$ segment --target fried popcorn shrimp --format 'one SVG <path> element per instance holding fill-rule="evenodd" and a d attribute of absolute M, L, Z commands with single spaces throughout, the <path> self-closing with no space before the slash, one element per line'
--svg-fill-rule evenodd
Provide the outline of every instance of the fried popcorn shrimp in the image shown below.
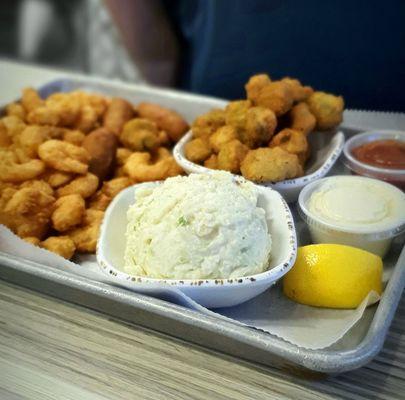
<path fill-rule="evenodd" d="M 32 188 L 43 192 L 51 196 L 55 195 L 54 194 L 54 191 L 52 187 L 46 182 L 43 180 L 31 180 L 23 182 L 20 186 L 20 188 Z"/>
<path fill-rule="evenodd" d="M 76 250 L 82 253 L 93 253 L 95 252 L 101 224 L 104 216 L 104 212 L 99 210 L 87 209 L 85 212 L 84 218 L 81 226 L 74 229 L 68 232 L 69 237 L 72 239 L 76 247 Z"/>
<path fill-rule="evenodd" d="M 80 110 L 79 115 L 73 126 L 77 130 L 82 132 L 87 133 L 97 128 L 99 124 L 98 123 L 99 116 L 96 109 L 89 105 L 82 105 Z"/>
<path fill-rule="evenodd" d="M 205 160 L 211 155 L 212 151 L 208 142 L 201 138 L 196 138 L 185 144 L 185 155 L 187 159 L 193 162 L 197 163 L 201 163 Z"/>
<path fill-rule="evenodd" d="M 84 199 L 89 197 L 93 195 L 96 191 L 98 187 L 99 183 L 98 177 L 93 174 L 89 173 L 74 179 L 68 184 L 57 189 L 57 193 L 58 197 L 66 196 L 72 194 L 77 194 L 84 198 Z"/>
<path fill-rule="evenodd" d="M 3 125 L 5 128 L 9 137 L 13 139 L 20 135 L 23 130 L 25 129 L 26 125 L 23 120 L 15 116 L 7 116 L 5 117 L 4 117 L 0 120 Z"/>
<path fill-rule="evenodd" d="M 104 115 L 103 126 L 116 135 L 120 135 L 123 128 L 126 123 L 134 117 L 134 111 L 132 105 L 127 101 L 121 98 L 113 98 L 106 111 Z"/>
<path fill-rule="evenodd" d="M 111 180 L 107 181 L 105 181 L 102 187 L 101 192 L 110 198 L 114 198 L 119 192 L 133 184 L 132 180 L 128 177 L 121 177 L 119 178 L 115 178 Z"/>
<path fill-rule="evenodd" d="M 241 132 L 241 141 L 245 144 L 250 148 L 254 148 L 266 143 L 270 140 L 274 133 L 277 124 L 277 120 L 275 115 L 272 110 L 261 107 L 253 107 L 248 109 L 246 115 L 246 129 Z"/>
<path fill-rule="evenodd" d="M 125 124 L 122 131 L 120 135 L 120 140 L 124 146 L 129 148 L 134 151 L 149 151 L 154 149 L 159 146 L 158 134 L 158 129 L 156 124 L 152 121 L 142 118 L 134 118 Z"/>
<path fill-rule="evenodd" d="M 217 158 L 217 163 L 218 169 L 225 170 L 234 173 L 239 173 L 241 163 L 248 152 L 249 148 L 243 144 L 238 140 L 234 139 L 225 146 L 221 148 Z"/>
<path fill-rule="evenodd" d="M 260 92 L 264 86 L 268 85 L 271 81 L 270 77 L 266 74 L 259 74 L 251 77 L 247 83 L 246 83 L 245 87 L 247 98 L 253 102 L 256 102 Z"/>
<path fill-rule="evenodd" d="M 6 106 L 6 114 L 9 116 L 14 116 L 18 118 L 23 121 L 25 120 L 26 116 L 26 111 L 22 105 L 18 103 L 11 103 Z"/>
<path fill-rule="evenodd" d="M 132 151 L 126 148 L 122 147 L 116 149 L 116 164 L 119 166 L 121 166 L 125 164 L 125 163 L 132 153 Z"/>
<path fill-rule="evenodd" d="M 40 107 L 36 108 L 30 112 L 27 116 L 27 122 L 31 124 L 56 126 L 60 124 L 60 120 L 58 112 L 56 109 L 49 108 L 45 106 Z"/>
<path fill-rule="evenodd" d="M 246 125 L 246 117 L 248 109 L 252 106 L 251 100 L 240 100 L 238 101 L 233 101 L 228 104 L 225 110 L 225 115 L 226 113 L 225 120 L 227 125 L 231 125 L 235 128 L 238 133 L 244 130 Z"/>
<path fill-rule="evenodd" d="M 290 111 L 288 115 L 290 122 L 289 124 L 292 129 L 302 132 L 304 135 L 308 135 L 311 131 L 313 131 L 316 125 L 316 119 L 314 115 L 310 112 L 309 107 L 307 103 L 301 102 L 294 106 Z"/>
<path fill-rule="evenodd" d="M 112 198 L 103 193 L 100 189 L 90 198 L 89 203 L 89 208 L 92 209 L 96 210 L 105 211 L 110 203 L 112 199 Z"/>
<path fill-rule="evenodd" d="M 4 182 L 8 182 L 17 183 L 36 178 L 42 174 L 45 170 L 45 164 L 43 161 L 34 159 L 24 163 L 20 164 L 11 161 L 5 157 L 1 158 L 2 156 L 0 152 L 0 180 Z"/>
<path fill-rule="evenodd" d="M 301 165 L 304 165 L 309 155 L 309 146 L 306 137 L 302 132 L 291 129 L 284 129 L 274 136 L 269 145 L 270 148 L 279 147 L 288 152 L 297 156 Z"/>
<path fill-rule="evenodd" d="M 0 211 L 0 222 L 6 225 L 20 237 L 25 237 L 29 236 L 36 237 L 40 239 L 45 235 L 49 227 L 50 217 L 53 211 L 54 197 L 39 189 L 26 187 L 18 190 L 8 189 L 8 192 L 13 194 Z M 7 191 L 4 195 L 7 196 Z"/>
<path fill-rule="evenodd" d="M 221 148 L 229 142 L 235 139 L 238 139 L 239 137 L 234 127 L 229 125 L 225 125 L 219 129 L 209 137 L 209 143 L 214 152 L 217 153 L 219 152 Z"/>
<path fill-rule="evenodd" d="M 204 166 L 207 168 L 214 169 L 218 169 L 218 157 L 216 154 L 212 154 L 208 159 L 204 161 Z"/>
<path fill-rule="evenodd" d="M 175 111 L 161 106 L 157 104 L 151 103 L 142 102 L 137 106 L 137 110 L 140 117 L 148 119 L 154 121 L 159 129 L 164 130 L 168 134 L 170 138 L 173 142 L 177 142 L 188 130 L 189 126 L 185 120 Z"/>
<path fill-rule="evenodd" d="M 317 128 L 320 130 L 326 130 L 331 129 L 335 127 L 341 123 L 343 119 L 344 101 L 341 96 L 337 96 L 323 92 L 317 91 L 310 96 L 307 101 L 311 112 L 315 117 L 317 122 Z"/>
<path fill-rule="evenodd" d="M 17 144 L 24 150 L 28 157 L 32 158 L 36 158 L 38 154 L 38 147 L 48 138 L 47 131 L 40 126 L 36 125 L 31 125 L 26 127 L 16 139 Z"/>
<path fill-rule="evenodd" d="M 293 93 L 291 89 L 290 85 L 285 82 L 279 81 L 273 81 L 261 89 L 254 103 L 256 105 L 271 109 L 275 113 L 277 117 L 284 114 L 290 110 L 294 102 Z"/>
<path fill-rule="evenodd" d="M 58 121 L 55 125 L 66 127 L 71 127 L 75 124 L 79 117 L 81 112 L 81 105 L 79 101 L 77 101 L 71 93 L 56 93 L 51 95 L 46 99 L 45 104 L 45 108 L 51 113 L 57 115 Z"/>
<path fill-rule="evenodd" d="M 302 175 L 303 173 L 302 167 L 296 155 L 287 152 L 278 146 L 274 148 L 259 148 L 254 150 L 250 150 L 244 159 L 241 164 L 241 171 L 243 176 L 247 179 L 257 182 L 278 182 L 287 179 L 295 178 Z"/>
<path fill-rule="evenodd" d="M 54 205 L 55 209 L 51 217 L 53 228 L 60 232 L 64 232 L 80 224 L 84 215 L 85 209 L 85 202 L 83 198 L 78 194 L 71 194 L 69 195 L 63 196 L 57 199 Z"/>
<path fill-rule="evenodd" d="M 286 77 L 282 79 L 281 78 L 281 82 L 287 83 L 291 90 L 293 99 L 295 103 L 296 102 L 304 101 L 315 91 L 309 86 L 302 86 L 301 82 L 299 80 Z"/>
<path fill-rule="evenodd" d="M 192 125 L 192 131 L 194 137 L 198 137 L 207 138 L 218 129 L 225 124 L 225 111 L 221 109 L 213 109 L 207 113 L 200 116 L 195 119 Z"/>
<path fill-rule="evenodd" d="M 66 129 L 63 134 L 63 141 L 64 141 L 68 142 L 77 146 L 81 146 L 86 136 L 84 133 L 79 130 L 74 130 Z"/>
<path fill-rule="evenodd" d="M 68 236 L 50 236 L 45 240 L 40 243 L 41 247 L 47 250 L 57 254 L 66 259 L 71 259 L 74 254 L 76 247 L 72 239 Z"/>
<path fill-rule="evenodd" d="M 35 246 L 39 246 L 40 242 L 40 241 L 41 240 L 36 237 L 29 236 L 27 237 L 22 238 L 25 242 L 29 243 Z"/>
<path fill-rule="evenodd" d="M 56 140 L 49 140 L 39 146 L 38 151 L 39 157 L 49 166 L 57 170 L 65 172 L 71 172 L 81 174 L 87 173 L 88 169 L 88 164 L 90 160 L 90 156 L 85 149 L 67 142 Z"/>
<path fill-rule="evenodd" d="M 45 180 L 52 188 L 57 188 L 66 184 L 71 181 L 74 177 L 74 175 L 69 173 L 59 171 L 51 169 L 47 169 L 43 175 L 41 175 L 41 178 Z"/>
<path fill-rule="evenodd" d="M 2 148 L 10 146 L 12 143 L 12 141 L 10 137 L 7 132 L 7 128 L 6 127 L 0 119 L 0 148 Z"/>
<path fill-rule="evenodd" d="M 118 143 L 117 136 L 105 128 L 100 128 L 89 133 L 83 142 L 82 146 L 87 150 L 90 155 L 89 171 L 94 174 L 102 181 L 112 174 L 115 164 L 116 151 Z"/>
<path fill-rule="evenodd" d="M 130 178 L 138 182 L 161 180 L 183 173 L 183 170 L 177 164 L 172 156 L 165 157 L 154 164 L 150 153 L 138 152 L 134 152 L 128 159 L 123 168 Z"/>
<path fill-rule="evenodd" d="M 32 88 L 24 88 L 22 94 L 21 103 L 26 112 L 28 113 L 44 105 L 44 100 L 41 98 L 36 90 Z"/>

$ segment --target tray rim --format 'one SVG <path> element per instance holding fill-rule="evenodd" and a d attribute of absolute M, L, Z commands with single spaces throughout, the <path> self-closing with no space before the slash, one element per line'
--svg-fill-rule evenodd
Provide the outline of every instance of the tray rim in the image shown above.
<path fill-rule="evenodd" d="M 383 295 L 373 317 L 367 333 L 359 344 L 355 348 L 348 350 L 313 350 L 302 348 L 273 335 L 253 328 L 243 327 L 231 322 L 220 320 L 212 316 L 201 314 L 196 311 L 158 299 L 137 293 L 123 288 L 91 280 L 72 273 L 63 271 L 6 253 L 0 252 L 0 264 L 10 271 L 14 270 L 38 277 L 44 281 L 52 281 L 91 294 L 97 294 L 102 297 L 109 297 L 108 293 L 113 293 L 115 302 L 122 303 L 124 298 L 130 305 L 161 316 L 167 318 L 196 326 L 212 333 L 216 333 L 275 355 L 287 361 L 310 370 L 328 373 L 338 373 L 358 368 L 367 363 L 380 351 L 400 300 L 405 284 L 405 246 L 403 246 Z M 94 77 L 73 77 L 61 75 L 61 77 L 40 85 L 38 89 L 43 90 L 53 85 L 60 85 L 68 83 L 88 85 L 94 84 L 117 89 L 134 90 L 145 93 L 191 101 L 197 100 L 208 105 L 226 103 L 224 99 L 195 94 L 169 89 L 152 87 L 142 84 L 134 84 Z M 0 278 L 18 285 L 18 281 L 14 281 L 1 267 L 0 272 Z M 73 303 L 82 304 L 72 300 L 68 300 Z M 43 293 L 47 291 L 34 289 Z"/>

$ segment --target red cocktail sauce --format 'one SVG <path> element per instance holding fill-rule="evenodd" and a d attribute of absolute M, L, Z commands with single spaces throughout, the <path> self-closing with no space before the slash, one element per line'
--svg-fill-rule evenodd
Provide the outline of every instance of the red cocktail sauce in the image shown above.
<path fill-rule="evenodd" d="M 393 169 L 405 169 L 405 142 L 391 139 L 389 140 L 378 140 L 367 143 L 352 149 L 352 153 L 355 158 L 361 162 L 370 165 L 382 168 Z"/>

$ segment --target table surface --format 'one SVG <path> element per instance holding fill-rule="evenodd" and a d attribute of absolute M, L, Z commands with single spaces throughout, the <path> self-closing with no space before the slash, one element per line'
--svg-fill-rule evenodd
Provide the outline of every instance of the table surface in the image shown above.
<path fill-rule="evenodd" d="M 105 315 L 0 281 L 0 398 L 9 400 L 22 399 L 174 399 L 333 399 L 337 398 L 354 399 L 405 399 L 405 297 L 401 302 L 383 349 L 373 361 L 363 368 L 334 377 L 323 376 L 297 377 L 286 371 L 245 362 L 233 357 L 214 352 L 140 327 L 120 321 Z M 0 61 L 0 103 L 13 100 L 24 86 L 37 85 L 66 74 L 53 70 L 19 64 L 8 61 Z"/>

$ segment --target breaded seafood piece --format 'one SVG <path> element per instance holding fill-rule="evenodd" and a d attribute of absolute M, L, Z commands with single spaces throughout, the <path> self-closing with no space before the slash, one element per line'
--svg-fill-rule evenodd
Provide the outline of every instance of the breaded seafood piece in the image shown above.
<path fill-rule="evenodd" d="M 19 163 L 15 161 L 11 161 L 6 155 L 6 153 L 0 153 L 0 181 L 14 183 L 22 182 L 27 180 L 34 179 L 38 177 L 45 172 L 45 164 L 43 161 L 35 159 L 28 161 L 24 163 Z"/>
<path fill-rule="evenodd" d="M 115 178 L 108 181 L 105 181 L 101 189 L 102 194 L 103 193 L 110 198 L 113 199 L 119 192 L 133 184 L 132 180 L 128 177 L 118 177 L 120 178 Z"/>
<path fill-rule="evenodd" d="M 246 94 L 248 99 L 255 103 L 258 97 L 260 92 L 264 86 L 268 85 L 271 81 L 270 77 L 266 74 L 259 74 L 252 76 L 246 84 L 245 86 Z"/>
<path fill-rule="evenodd" d="M 208 159 L 204 161 L 204 166 L 207 168 L 214 169 L 218 169 L 218 157 L 216 154 L 212 154 Z"/>
<path fill-rule="evenodd" d="M 86 136 L 82 131 L 75 129 L 77 130 L 66 129 L 63 134 L 63 140 L 72 144 L 79 146 L 81 146 Z"/>
<path fill-rule="evenodd" d="M 57 170 L 65 172 L 71 172 L 81 174 L 86 174 L 88 170 L 88 165 L 90 160 L 90 156 L 84 148 L 65 142 L 58 140 L 49 140 L 38 146 L 38 155 L 47 165 Z"/>
<path fill-rule="evenodd" d="M 277 123 L 276 116 L 272 110 L 262 107 L 252 107 L 247 110 L 245 130 L 240 133 L 241 141 L 250 148 L 254 148 L 266 143 L 270 140 L 274 133 Z"/>
<path fill-rule="evenodd" d="M 98 187 L 99 183 L 99 179 L 93 174 L 89 173 L 87 174 L 76 178 L 66 185 L 57 189 L 57 193 L 58 197 L 67 196 L 67 195 L 76 194 L 80 195 L 81 197 L 85 199 L 93 195 L 96 191 Z"/>
<path fill-rule="evenodd" d="M 21 103 L 26 112 L 27 113 L 32 112 L 31 111 L 44 105 L 44 100 L 41 98 L 36 90 L 32 88 L 24 88 L 22 92 L 22 94 Z"/>
<path fill-rule="evenodd" d="M 46 181 L 38 179 L 39 180 L 28 180 L 22 183 L 19 187 L 22 188 L 33 188 L 41 191 L 51 196 L 55 195 L 54 194 L 54 191 L 52 187 Z"/>
<path fill-rule="evenodd" d="M 310 112 L 308 104 L 304 102 L 302 102 L 292 107 L 288 114 L 289 120 L 289 125 L 292 129 L 300 131 L 305 135 L 307 135 L 315 129 L 316 123 L 316 119 L 314 115 Z"/>
<path fill-rule="evenodd" d="M 104 216 L 104 212 L 99 210 L 87 209 L 85 213 L 83 221 L 80 227 L 75 228 L 67 233 L 74 243 L 76 247 L 76 250 L 82 253 L 93 253 L 95 252 L 101 224 Z"/>
<path fill-rule="evenodd" d="M 197 137 L 208 138 L 212 134 L 218 129 L 224 125 L 225 125 L 225 111 L 221 109 L 212 109 L 211 111 L 196 118 L 193 123 L 191 128 L 193 133 L 193 137 Z"/>
<path fill-rule="evenodd" d="M 72 127 L 76 130 L 86 133 L 90 132 L 95 129 L 100 125 L 98 120 L 99 116 L 96 109 L 90 105 L 85 104 L 81 106 L 80 111 L 78 117 Z"/>
<path fill-rule="evenodd" d="M 182 168 L 178 165 L 172 156 L 170 155 L 156 162 L 153 161 L 151 153 L 139 152 L 135 152 L 128 159 L 124 166 L 124 170 L 130 178 L 138 182 L 142 182 L 159 180 L 163 180 L 169 177 L 176 176 L 182 174 L 183 172 Z"/>
<path fill-rule="evenodd" d="M 17 136 L 21 134 L 21 133 L 26 127 L 26 125 L 23 120 L 13 115 L 10 116 L 2 117 L 0 121 L 6 130 L 7 134 L 13 141 L 14 142 Z"/>
<path fill-rule="evenodd" d="M 26 117 L 26 111 L 23 106 L 19 103 L 11 103 L 6 106 L 6 114 L 9 116 L 14 116 L 24 121 Z"/>
<path fill-rule="evenodd" d="M 64 232 L 80 224 L 84 215 L 85 209 L 85 202 L 83 198 L 78 194 L 72 194 L 70 195 L 63 196 L 57 199 L 54 205 L 55 209 L 51 217 L 53 228 L 60 232 Z"/>
<path fill-rule="evenodd" d="M 47 193 L 36 188 L 25 187 L 18 190 L 9 189 L 1 196 L 8 196 L 7 192 L 8 191 L 11 196 L 6 203 L 0 208 L 0 222 L 7 226 L 19 236 L 24 237 L 30 236 L 42 239 L 48 230 L 50 219 L 53 209 L 55 198 Z"/>
<path fill-rule="evenodd" d="M 1 120 L 0 121 L 0 148 L 4 148 L 9 147 L 12 143 L 11 137 L 8 134 L 6 126 L 5 126 Z"/>
<path fill-rule="evenodd" d="M 239 135 L 237 134 L 236 130 L 233 126 L 227 125 L 224 126 L 220 128 L 209 137 L 209 143 L 212 149 L 215 153 L 219 152 L 221 148 L 229 142 L 235 139 L 239 139 Z"/>
<path fill-rule="evenodd" d="M 291 89 L 290 85 L 285 82 L 279 81 L 273 81 L 261 89 L 254 103 L 256 105 L 271 109 L 276 115 L 278 117 L 284 114 L 290 110 L 293 104 L 294 100 L 293 93 Z"/>
<path fill-rule="evenodd" d="M 53 169 L 48 169 L 41 175 L 41 179 L 45 180 L 52 188 L 57 188 L 61 186 L 65 185 L 71 181 L 74 177 L 74 175 L 70 173 L 58 171 Z"/>
<path fill-rule="evenodd" d="M 66 259 L 71 259 L 74 254 L 76 247 L 72 239 L 68 236 L 50 236 L 45 240 L 40 243 L 41 247 L 47 250 L 57 254 Z"/>
<path fill-rule="evenodd" d="M 201 163 L 209 157 L 212 153 L 212 151 L 208 142 L 208 141 L 201 138 L 196 138 L 185 144 L 185 155 L 187 159 L 195 163 Z"/>
<path fill-rule="evenodd" d="M 156 123 L 152 121 L 142 118 L 134 118 L 125 124 L 122 131 L 120 135 L 120 140 L 123 145 L 128 148 L 134 151 L 149 151 L 155 149 L 159 146 L 159 141 L 158 136 L 159 132 Z"/>
<path fill-rule="evenodd" d="M 29 236 L 27 237 L 22 238 L 25 242 L 29 243 L 35 246 L 39 246 L 41 241 L 36 237 Z"/>
<path fill-rule="evenodd" d="M 188 123 L 182 118 L 182 116 L 175 111 L 161 106 L 153 103 L 142 102 L 137 106 L 137 110 L 140 117 L 148 119 L 154 121 L 159 129 L 166 131 L 172 141 L 176 142 L 188 131 L 189 127 Z"/>
<path fill-rule="evenodd" d="M 303 170 L 297 156 L 289 153 L 279 147 L 273 148 L 259 148 L 254 150 L 250 150 L 242 162 L 241 167 L 242 174 L 245 178 L 259 183 L 268 182 L 277 182 L 298 177 L 303 174 Z"/>
<path fill-rule="evenodd" d="M 127 160 L 133 152 L 130 150 L 124 147 L 118 147 L 116 151 L 116 163 L 119 167 L 120 166 L 124 165 Z"/>
<path fill-rule="evenodd" d="M 30 125 L 26 127 L 16 139 L 16 143 L 20 148 L 24 150 L 28 157 L 32 158 L 36 158 L 38 154 L 38 146 L 45 142 L 48 138 L 47 130 L 41 126 L 37 125 Z"/>
<path fill-rule="evenodd" d="M 234 127 L 238 133 L 244 130 L 246 126 L 247 111 L 252 105 L 251 100 L 240 100 L 236 101 L 233 101 L 228 104 L 225 110 L 225 119 L 226 125 L 230 125 Z"/>
<path fill-rule="evenodd" d="M 301 132 L 296 130 L 290 129 L 284 129 L 275 135 L 269 144 L 269 148 L 279 147 L 288 152 L 297 156 L 301 165 L 304 165 L 309 155 L 309 147 L 308 142 L 305 135 Z"/>
<path fill-rule="evenodd" d="M 249 148 L 236 139 L 234 139 L 221 148 L 217 158 L 217 165 L 218 169 L 225 170 L 236 174 L 240 172 L 240 167 L 241 163 L 248 152 Z"/>
<path fill-rule="evenodd" d="M 331 129 L 335 127 L 341 123 L 343 119 L 344 103 L 343 97 L 334 95 L 319 91 L 317 91 L 310 96 L 307 101 L 311 112 L 315 117 L 317 122 L 317 129 L 322 130 L 326 130 Z"/>
<path fill-rule="evenodd" d="M 103 122 L 103 126 L 116 135 L 119 136 L 125 124 L 134 117 L 134 112 L 132 104 L 125 100 L 121 98 L 115 97 L 111 101 L 104 115 Z"/>
<path fill-rule="evenodd" d="M 294 102 L 296 102 L 305 101 L 314 91 L 312 87 L 308 86 L 303 86 L 299 80 L 288 77 L 286 77 L 282 79 L 281 78 L 281 82 L 287 83 L 291 89 L 292 95 Z"/>
<path fill-rule="evenodd" d="M 112 199 L 101 191 L 102 190 L 98 190 L 89 200 L 89 204 L 88 208 L 103 211 L 105 211 L 110 203 Z"/>

